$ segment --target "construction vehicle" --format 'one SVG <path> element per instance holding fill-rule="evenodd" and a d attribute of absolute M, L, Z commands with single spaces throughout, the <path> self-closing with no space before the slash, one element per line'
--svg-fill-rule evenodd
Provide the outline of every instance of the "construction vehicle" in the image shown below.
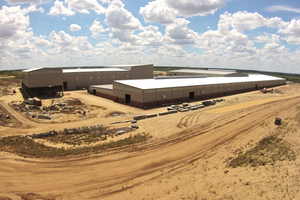
<path fill-rule="evenodd" d="M 275 120 L 275 125 L 280 125 L 282 120 L 280 119 L 282 118 L 276 117 Z"/>
<path fill-rule="evenodd" d="M 273 94 L 273 89 L 269 89 L 269 90 L 265 88 L 264 88 L 261 90 L 260 91 L 265 94 L 266 93 L 271 92 L 269 93 Z"/>

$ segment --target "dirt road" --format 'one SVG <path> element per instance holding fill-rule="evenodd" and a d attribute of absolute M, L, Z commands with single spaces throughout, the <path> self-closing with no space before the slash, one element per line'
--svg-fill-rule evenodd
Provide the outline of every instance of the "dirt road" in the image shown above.
<path fill-rule="evenodd" d="M 232 109 L 235 104 L 229 103 L 220 104 L 219 108 L 210 108 L 206 110 L 198 110 L 145 120 L 139 122 L 142 131 L 146 131 L 154 135 L 153 139 L 145 143 L 123 148 L 118 151 L 109 151 L 105 153 L 64 158 L 52 159 L 41 159 L 25 158 L 3 152 L 0 153 L 0 196 L 15 199 L 129 199 L 178 199 L 182 197 L 224 198 L 230 189 L 222 188 L 229 185 L 224 177 L 224 169 L 225 149 L 229 149 L 251 141 L 257 141 L 275 129 L 274 117 L 279 116 L 285 119 L 295 113 L 300 101 L 298 92 L 291 92 L 283 98 L 271 96 L 269 100 L 253 99 L 247 103 L 242 101 L 243 96 L 236 96 L 245 104 L 239 109 Z M 52 127 L 64 126 L 67 124 L 45 124 L 42 129 L 38 124 L 31 123 L 20 117 L 20 123 L 29 125 L 25 131 L 37 131 Z M 236 198 L 244 193 L 245 185 L 236 184 L 236 189 L 234 193 Z M 94 119 L 82 122 L 76 122 L 76 126 L 83 124 L 94 124 L 98 119 Z M 246 199 L 250 199 L 258 192 L 254 189 L 245 194 Z M 150 112 L 137 109 L 131 109 L 129 116 L 137 113 Z M 100 119 L 107 123 L 112 119 Z M 217 180 L 216 175 L 219 179 L 213 184 L 211 180 Z M 234 181 L 239 178 L 231 177 Z M 268 99 L 268 95 L 263 98 Z"/>

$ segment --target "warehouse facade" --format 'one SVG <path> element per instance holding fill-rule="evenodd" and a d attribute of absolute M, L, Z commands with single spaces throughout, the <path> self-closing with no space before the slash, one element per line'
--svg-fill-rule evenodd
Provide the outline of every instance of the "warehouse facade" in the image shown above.
<path fill-rule="evenodd" d="M 21 75 L 22 77 L 22 87 L 25 92 L 29 94 L 33 94 L 30 96 L 35 96 L 39 95 L 44 96 L 56 96 L 57 94 L 62 95 L 63 95 L 63 76 L 62 71 L 61 69 L 45 68 L 33 68 L 31 69 L 23 70 Z"/>
<path fill-rule="evenodd" d="M 89 93 L 110 99 L 114 101 L 136 107 L 145 109 L 158 106 L 176 103 L 187 102 L 208 99 L 245 92 L 261 89 L 265 87 L 269 88 L 286 84 L 286 79 L 258 74 L 251 74 L 246 77 L 169 77 L 152 79 L 132 80 L 124 80 L 114 81 L 112 85 L 101 86 L 93 85 L 89 87 Z"/>
<path fill-rule="evenodd" d="M 109 67 L 99 68 L 60 69 L 48 68 L 37 68 L 25 70 L 22 71 L 22 86 L 25 91 L 32 96 L 42 95 L 43 96 L 53 96 L 57 95 L 57 92 L 63 93 L 63 91 L 75 90 L 88 88 L 91 85 L 95 85 L 112 84 L 114 80 L 144 79 L 153 78 L 153 64 L 149 64 L 145 65 L 118 65 Z"/>

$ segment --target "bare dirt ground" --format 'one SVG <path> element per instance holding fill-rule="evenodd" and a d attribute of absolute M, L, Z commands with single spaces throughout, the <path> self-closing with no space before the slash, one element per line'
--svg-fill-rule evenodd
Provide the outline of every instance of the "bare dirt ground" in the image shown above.
<path fill-rule="evenodd" d="M 300 85 L 278 87 L 284 94 L 263 94 L 257 91 L 225 97 L 226 101 L 198 110 L 164 116 L 138 121 L 140 128 L 137 132 L 146 132 L 151 134 L 153 138 L 144 143 L 102 153 L 56 158 L 27 158 L 4 152 L 0 152 L 0 199 L 169 199 L 300 199 L 299 189 L 300 143 L 300 131 L 298 131 L 298 123 L 295 119 L 299 111 L 300 101 Z M 132 119 L 134 115 L 157 113 L 167 109 L 159 108 L 148 110 L 143 110 L 116 103 L 109 100 L 87 94 L 86 91 L 74 91 L 69 94 L 74 98 L 79 98 L 86 105 L 102 106 L 108 109 L 100 111 L 102 116 L 74 122 L 52 124 L 33 121 L 7 106 L 9 102 L 22 100 L 21 94 L 0 97 L 1 107 L 9 112 L 18 123 L 16 127 L 0 127 L 0 137 L 11 135 L 28 134 L 52 130 L 102 124 L 109 127 L 111 122 Z M 292 132 L 287 132 L 284 139 L 296 153 L 296 161 L 279 161 L 275 164 L 256 167 L 246 167 L 228 168 L 227 163 L 228 158 L 237 156 L 236 152 L 251 149 L 258 141 L 277 129 L 274 120 L 276 116 L 280 117 L 296 130 Z M 111 112 L 123 112 L 123 115 L 111 116 Z M 127 124 L 118 124 L 110 126 L 123 126 Z"/>

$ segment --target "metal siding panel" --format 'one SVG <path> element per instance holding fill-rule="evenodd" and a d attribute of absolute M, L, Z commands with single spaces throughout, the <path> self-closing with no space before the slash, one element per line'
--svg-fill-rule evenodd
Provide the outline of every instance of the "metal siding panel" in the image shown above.
<path fill-rule="evenodd" d="M 93 84 L 100 85 L 101 85 L 103 80 L 103 72 L 95 72 L 94 78 L 95 77 L 94 81 L 95 83 Z"/>
<path fill-rule="evenodd" d="M 85 80 L 85 77 L 83 73 L 76 73 L 75 78 L 76 76 L 75 82 L 76 80 L 75 84 L 76 90 L 78 86 L 79 89 L 80 87 L 84 87 L 85 82 L 84 78 Z"/>
<path fill-rule="evenodd" d="M 212 85 L 205 85 L 203 86 L 204 94 L 211 94 L 212 93 L 211 86 Z"/>
<path fill-rule="evenodd" d="M 157 101 L 171 99 L 173 99 L 172 94 L 172 88 L 169 88 L 165 89 L 157 89 L 156 92 L 157 90 L 156 94 L 157 92 L 156 99 Z"/>
<path fill-rule="evenodd" d="M 63 81 L 62 75 L 62 71 L 60 70 L 56 70 L 40 69 L 42 70 L 33 71 L 29 73 L 28 74 L 28 85 L 27 85 L 29 88 L 40 87 L 57 86 L 62 85 L 62 79 Z"/>
<path fill-rule="evenodd" d="M 109 72 L 103 72 L 102 75 L 103 79 L 102 84 L 109 84 Z"/>
<path fill-rule="evenodd" d="M 75 81 L 76 77 L 76 74 L 74 73 L 64 73 L 63 76 L 63 82 L 67 82 L 68 90 L 75 90 L 76 88 L 76 79 Z"/>
<path fill-rule="evenodd" d="M 90 72 L 92 73 L 84 73 L 84 86 L 81 87 L 86 87 L 86 88 L 90 85 L 91 85 L 95 84 L 95 80 L 94 82 L 95 77 L 94 74 L 95 76 L 94 72 Z"/>
<path fill-rule="evenodd" d="M 184 87 L 179 87 L 177 88 L 173 88 L 173 96 L 172 94 L 173 98 L 173 99 L 182 98 L 184 97 Z"/>

